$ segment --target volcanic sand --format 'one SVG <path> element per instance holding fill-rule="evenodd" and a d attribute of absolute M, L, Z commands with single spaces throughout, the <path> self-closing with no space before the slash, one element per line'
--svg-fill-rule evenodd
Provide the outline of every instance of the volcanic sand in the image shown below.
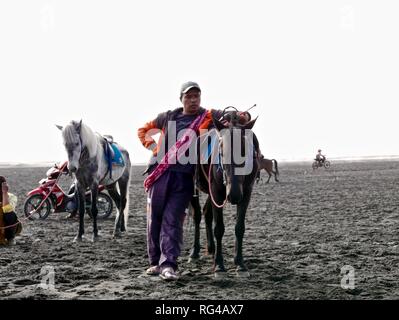
<path fill-rule="evenodd" d="M 7 176 L 11 191 L 19 196 L 17 212 L 24 224 L 23 232 L 13 247 L 0 247 L 0 298 L 13 299 L 23 298 L 50 299 L 393 299 L 399 298 L 399 199 L 399 161 L 360 161 L 355 162 L 333 162 L 331 169 L 311 170 L 311 163 L 280 163 L 280 183 L 265 183 L 266 174 L 262 173 L 263 181 L 254 187 L 251 203 L 247 212 L 243 254 L 251 275 L 249 279 L 236 277 L 233 263 L 235 208 L 228 203 L 225 210 L 225 235 L 223 239 L 225 264 L 228 270 L 227 277 L 221 280 L 213 279 L 211 258 L 205 255 L 196 263 L 190 264 L 187 259 L 193 239 L 193 219 L 187 216 L 184 227 L 184 248 L 179 259 L 181 278 L 176 282 L 164 282 L 158 277 L 145 276 L 144 271 L 148 266 L 146 250 L 146 196 L 143 189 L 142 167 L 133 167 L 130 189 L 130 205 L 128 231 L 121 239 L 112 239 L 115 210 L 111 218 L 99 221 L 101 240 L 95 243 L 90 242 L 92 227 L 90 217 L 85 219 L 86 241 L 78 244 L 71 243 L 78 230 L 78 220 L 66 220 L 67 213 L 53 213 L 44 221 L 26 221 L 23 214 L 23 203 L 28 191 L 36 187 L 48 168 L 0 167 L 0 174 Z M 343 266 L 350 266 L 355 273 L 354 287 L 345 289 L 341 287 Z M 54 271 L 54 287 L 40 285 L 45 274 L 49 275 L 49 271 Z M 201 252 L 205 253 L 204 220 L 201 224 Z M 72 182 L 65 178 L 62 185 L 67 186 Z M 201 194 L 201 204 L 206 200 Z"/>

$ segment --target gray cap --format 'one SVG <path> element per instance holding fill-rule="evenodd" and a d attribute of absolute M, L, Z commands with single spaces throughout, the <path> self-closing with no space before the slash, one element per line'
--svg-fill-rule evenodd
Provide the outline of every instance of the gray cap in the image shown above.
<path fill-rule="evenodd" d="M 183 84 L 182 84 L 180 92 L 180 98 L 182 98 L 183 94 L 187 93 L 190 89 L 195 88 L 197 88 L 200 92 L 201 90 L 199 86 L 196 82 L 189 81 Z"/>

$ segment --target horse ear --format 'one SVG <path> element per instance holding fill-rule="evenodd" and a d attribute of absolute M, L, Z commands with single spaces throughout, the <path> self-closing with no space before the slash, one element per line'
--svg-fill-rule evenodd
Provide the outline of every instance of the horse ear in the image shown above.
<path fill-rule="evenodd" d="M 258 117 L 257 116 L 254 120 L 250 121 L 243 126 L 244 129 L 252 129 Z"/>
<path fill-rule="evenodd" d="M 54 125 L 61 131 L 63 130 L 63 126 L 58 125 Z"/>
<path fill-rule="evenodd" d="M 76 122 L 76 127 L 75 125 L 76 131 L 80 133 L 82 124 L 82 118 L 77 124 Z"/>
<path fill-rule="evenodd" d="M 220 121 L 215 118 L 214 117 L 212 114 L 212 119 L 215 126 L 218 131 L 223 131 L 221 130 L 226 129 L 226 126 Z"/>

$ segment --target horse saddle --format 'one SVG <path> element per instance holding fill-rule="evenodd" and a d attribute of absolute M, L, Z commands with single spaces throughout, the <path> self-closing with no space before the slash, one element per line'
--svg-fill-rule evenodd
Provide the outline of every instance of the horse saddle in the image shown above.
<path fill-rule="evenodd" d="M 114 165 L 117 166 L 121 166 L 123 167 L 125 163 L 121 152 L 117 146 L 113 141 L 113 137 L 109 135 L 104 135 L 103 138 L 103 145 L 105 157 L 108 165 L 108 169 L 111 180 L 112 178 L 112 168 Z"/>
<path fill-rule="evenodd" d="M 103 135 L 103 138 L 108 142 L 111 144 L 115 141 L 113 141 L 113 136 L 109 135 Z"/>
<path fill-rule="evenodd" d="M 124 160 L 121 152 L 118 147 L 114 142 L 112 136 L 108 135 L 104 135 L 104 145 L 105 155 L 110 166 L 111 165 L 124 166 Z"/>
<path fill-rule="evenodd" d="M 124 166 L 124 160 L 121 152 L 117 146 L 117 145 L 113 143 L 109 145 L 111 146 L 111 151 L 113 155 L 112 158 L 112 164 L 118 165 L 120 166 Z"/>
<path fill-rule="evenodd" d="M 113 141 L 112 137 L 111 136 L 107 136 L 105 137 L 104 138 L 104 150 L 105 156 L 108 166 L 108 168 L 110 179 L 112 179 L 112 167 L 115 166 L 121 166 L 123 167 L 125 163 L 121 152 L 117 146 Z M 109 142 L 110 137 L 112 142 Z"/>

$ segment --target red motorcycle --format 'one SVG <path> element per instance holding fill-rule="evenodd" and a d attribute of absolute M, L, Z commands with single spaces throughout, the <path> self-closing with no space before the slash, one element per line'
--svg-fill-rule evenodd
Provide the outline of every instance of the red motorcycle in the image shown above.
<path fill-rule="evenodd" d="M 78 196 L 75 191 L 76 187 L 76 181 L 71 185 L 67 193 L 64 192 L 58 183 L 59 180 L 62 175 L 68 175 L 69 173 L 67 166 L 67 161 L 60 166 L 56 164 L 46 172 L 47 177 L 39 181 L 39 187 L 31 191 L 27 194 L 28 198 L 25 200 L 24 207 L 24 212 L 27 217 L 32 220 L 42 219 L 42 220 L 47 218 L 51 211 L 56 213 L 63 212 L 69 212 L 72 216 L 76 214 L 78 209 Z M 107 218 L 112 212 L 113 204 L 111 197 L 104 192 L 105 187 L 100 184 L 97 200 L 98 218 L 103 219 Z M 86 212 L 91 216 L 90 210 L 91 204 L 91 192 L 87 191 L 85 200 L 86 208 Z"/>

